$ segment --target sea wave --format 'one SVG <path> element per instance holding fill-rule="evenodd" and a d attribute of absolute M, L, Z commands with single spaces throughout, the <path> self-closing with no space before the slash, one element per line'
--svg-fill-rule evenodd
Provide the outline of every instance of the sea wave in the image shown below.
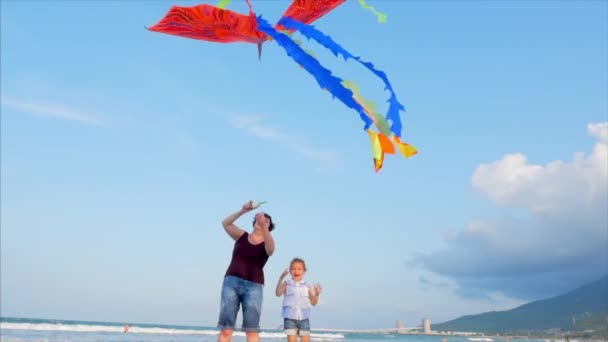
<path fill-rule="evenodd" d="M 73 324 L 51 323 L 27 323 L 5 322 L 0 322 L 0 330 L 23 330 L 48 331 L 94 332 L 123 333 L 125 327 L 119 326 L 88 324 Z M 130 325 L 128 332 L 129 333 L 183 335 L 217 335 L 220 331 L 207 329 L 179 329 L 156 327 L 139 327 L 136 325 Z M 311 337 L 318 341 L 330 341 L 344 339 L 344 335 L 339 333 L 327 333 L 311 333 Z M 276 332 L 262 331 L 259 338 L 281 339 L 285 339 L 286 335 L 282 332 Z M 245 332 L 235 331 L 234 336 L 245 336 Z"/>

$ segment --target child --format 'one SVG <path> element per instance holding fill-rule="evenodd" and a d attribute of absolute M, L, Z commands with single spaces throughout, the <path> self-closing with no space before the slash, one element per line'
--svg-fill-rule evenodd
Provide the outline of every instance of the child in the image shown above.
<path fill-rule="evenodd" d="M 318 284 L 313 287 L 307 282 L 303 280 L 306 269 L 304 260 L 299 258 L 294 258 L 290 264 L 290 269 L 284 271 L 281 275 L 276 288 L 275 294 L 279 297 L 284 295 L 283 303 L 282 316 L 284 319 L 284 328 L 288 338 L 288 342 L 296 342 L 298 334 L 302 342 L 310 342 L 310 326 L 309 322 L 310 308 L 318 303 L 319 297 L 321 293 L 321 286 Z M 289 272 L 292 275 L 290 280 L 282 281 Z"/>

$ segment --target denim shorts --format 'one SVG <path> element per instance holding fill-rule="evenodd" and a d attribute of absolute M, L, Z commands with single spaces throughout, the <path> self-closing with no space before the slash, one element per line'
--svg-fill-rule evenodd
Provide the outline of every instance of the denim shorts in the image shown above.
<path fill-rule="evenodd" d="M 309 319 L 299 320 L 284 318 L 284 328 L 286 335 L 291 336 L 298 336 L 296 335 L 305 336 L 310 335 L 310 328 Z"/>
<path fill-rule="evenodd" d="M 246 332 L 259 332 L 261 328 L 259 324 L 263 298 L 263 284 L 256 283 L 234 276 L 225 276 L 223 282 L 221 296 L 221 305 L 219 317 L 218 328 L 235 330 L 237 314 L 241 305 L 243 309 L 243 318 L 242 329 Z"/>

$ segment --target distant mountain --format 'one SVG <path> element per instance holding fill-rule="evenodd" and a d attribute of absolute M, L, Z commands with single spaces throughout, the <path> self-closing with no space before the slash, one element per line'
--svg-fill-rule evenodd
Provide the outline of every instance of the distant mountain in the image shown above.
<path fill-rule="evenodd" d="M 547 299 L 535 301 L 507 311 L 496 311 L 473 315 L 465 316 L 443 323 L 433 324 L 432 331 L 464 331 L 490 333 L 522 332 L 561 331 L 606 330 L 608 325 L 608 275 L 605 276 L 596 281 L 589 283 L 567 293 Z"/>

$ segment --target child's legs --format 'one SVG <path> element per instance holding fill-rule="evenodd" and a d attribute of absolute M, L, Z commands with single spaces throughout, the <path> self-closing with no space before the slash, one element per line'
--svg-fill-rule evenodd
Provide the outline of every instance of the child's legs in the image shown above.
<path fill-rule="evenodd" d="M 309 342 L 310 340 L 310 326 L 309 319 L 300 320 L 298 326 L 301 342 Z"/>
<path fill-rule="evenodd" d="M 291 319 L 285 318 L 284 321 L 284 331 L 287 336 L 287 338 L 288 342 L 296 342 L 299 331 L 298 328 L 298 321 Z"/>
<path fill-rule="evenodd" d="M 301 342 L 310 342 L 310 327 L 308 319 L 300 320 L 288 319 L 284 319 L 284 326 L 285 332 L 288 338 L 288 342 L 297 342 L 297 337 L 300 336 Z"/>

